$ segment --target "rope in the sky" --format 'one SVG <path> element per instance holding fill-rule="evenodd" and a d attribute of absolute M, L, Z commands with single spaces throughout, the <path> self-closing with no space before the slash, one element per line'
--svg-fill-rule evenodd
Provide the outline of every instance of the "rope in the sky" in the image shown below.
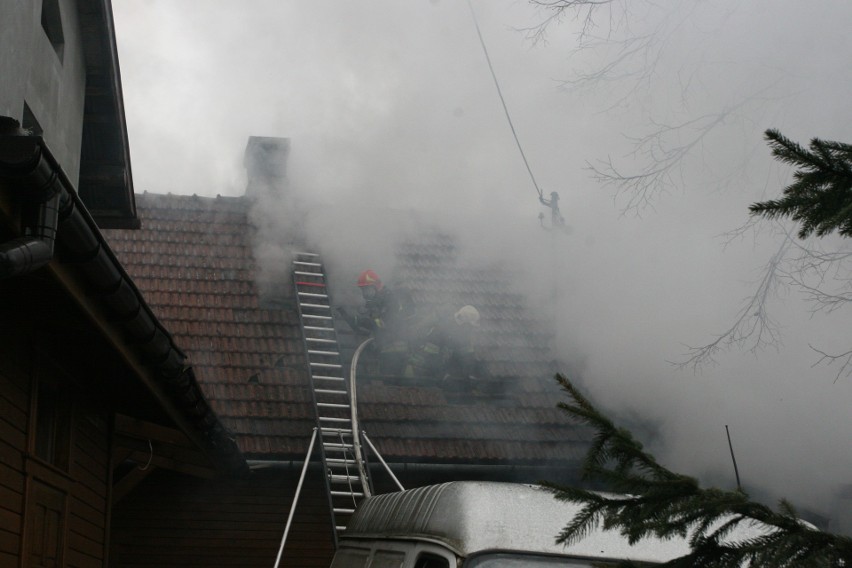
<path fill-rule="evenodd" d="M 538 194 L 540 200 L 543 199 L 543 193 L 536 181 L 517 134 L 504 98 L 485 43 L 472 5 L 471 0 L 467 0 L 480 43 L 484 52 L 487 63 L 493 79 L 509 125 L 516 144 L 534 187 Z"/>

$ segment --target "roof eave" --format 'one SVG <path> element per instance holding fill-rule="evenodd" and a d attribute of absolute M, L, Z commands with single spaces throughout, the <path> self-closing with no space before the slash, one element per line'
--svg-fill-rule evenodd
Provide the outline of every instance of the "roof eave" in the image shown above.
<path fill-rule="evenodd" d="M 86 57 L 86 98 L 79 189 L 79 193 L 100 228 L 139 229 L 133 182 L 121 78 L 111 0 L 78 0 L 78 9 L 82 28 L 88 32 L 82 35 Z"/>

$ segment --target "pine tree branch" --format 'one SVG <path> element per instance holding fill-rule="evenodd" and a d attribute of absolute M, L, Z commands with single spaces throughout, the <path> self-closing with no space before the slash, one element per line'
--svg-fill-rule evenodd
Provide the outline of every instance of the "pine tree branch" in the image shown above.
<path fill-rule="evenodd" d="M 801 224 L 798 237 L 805 238 L 812 234 L 822 237 L 837 231 L 841 236 L 852 237 L 852 146 L 839 142 L 825 141 L 815 138 L 811 140 L 808 150 L 782 135 L 778 130 L 766 130 L 765 137 L 771 147 L 774 158 L 798 168 L 793 175 L 795 181 L 783 190 L 783 197 L 752 204 L 749 209 L 751 214 L 770 219 L 788 217 Z"/>
<path fill-rule="evenodd" d="M 556 537 L 558 543 L 568 544 L 577 542 L 597 529 L 616 530 L 632 544 L 646 538 L 687 538 L 691 549 L 689 554 L 662 564 L 669 567 L 727 568 L 745 566 L 772 568 L 852 566 L 852 539 L 820 531 L 799 520 L 792 506 L 783 500 L 777 511 L 748 499 L 747 493 L 713 488 L 702 489 L 695 479 L 669 470 L 657 462 L 627 430 L 618 427 L 598 410 L 561 374 L 555 377 L 572 402 L 558 405 L 577 420 L 594 428 L 597 434 L 584 462 L 584 478 L 602 483 L 617 493 L 605 494 L 545 483 L 558 499 L 582 505 L 580 511 Z M 622 562 L 619 566 L 638 566 Z"/>

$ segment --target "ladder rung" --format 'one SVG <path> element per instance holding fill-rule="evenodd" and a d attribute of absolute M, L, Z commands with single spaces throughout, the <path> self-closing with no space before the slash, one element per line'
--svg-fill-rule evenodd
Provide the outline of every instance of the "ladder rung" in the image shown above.
<path fill-rule="evenodd" d="M 298 295 L 301 296 L 316 298 L 328 298 L 328 295 L 324 294 L 313 293 L 305 292 L 298 292 Z"/>
<path fill-rule="evenodd" d="M 324 316 L 312 314 L 302 314 L 302 318 L 306 318 L 322 320 L 329 321 L 327 320 L 332 320 L 333 318 L 329 316 Z M 327 329 L 332 330 L 332 328 L 318 328 L 321 329 Z"/>
<path fill-rule="evenodd" d="M 334 513 L 337 514 L 353 514 L 355 511 L 355 509 L 341 508 L 334 508 Z"/>
<path fill-rule="evenodd" d="M 324 275 L 323 273 L 319 272 L 315 272 L 295 271 L 294 269 L 294 274 L 302 276 L 323 277 Z"/>
<path fill-rule="evenodd" d="M 321 375 L 315 375 L 314 374 L 313 379 L 319 380 L 340 381 L 344 381 L 345 379 L 341 377 L 336 377 Z"/>
<path fill-rule="evenodd" d="M 326 436 L 332 436 L 336 435 L 343 436 L 352 436 L 352 429 L 337 429 L 323 428 L 321 431 L 321 435 Z"/>
<path fill-rule="evenodd" d="M 316 253 L 306 252 L 297 252 L 299 251 L 292 253 L 296 256 L 301 256 L 316 257 L 320 256 Z"/>
<path fill-rule="evenodd" d="M 354 448 L 353 444 L 326 443 L 323 443 L 323 447 L 328 450 L 335 450 L 339 451 L 352 449 Z"/>
<path fill-rule="evenodd" d="M 318 402 L 317 407 L 326 408 L 330 408 L 349 409 L 349 404 L 330 403 Z"/>
<path fill-rule="evenodd" d="M 327 344 L 335 344 L 338 342 L 332 339 L 312 338 L 306 338 L 306 341 L 311 342 Z"/>
<path fill-rule="evenodd" d="M 321 267 L 322 265 L 319 263 L 308 262 L 302 261 L 293 261 L 293 264 L 303 266 Z"/>
<path fill-rule="evenodd" d="M 347 418 L 342 418 L 324 417 L 320 416 L 319 419 L 321 421 L 331 422 L 342 423 L 347 423 L 351 422 L 351 420 Z"/>
<path fill-rule="evenodd" d="M 345 532 L 347 527 L 338 525 L 335 527 L 337 531 L 341 532 Z"/>
<path fill-rule="evenodd" d="M 342 366 L 343 365 L 337 364 L 317 363 L 311 362 L 310 365 L 313 366 L 327 368 L 341 368 Z"/>
<path fill-rule="evenodd" d="M 346 395 L 349 393 L 345 390 L 320 389 L 314 389 L 314 392 L 319 394 L 336 395 Z"/>
<path fill-rule="evenodd" d="M 308 354 L 315 355 L 336 356 L 340 355 L 338 351 L 312 350 L 308 349 Z"/>
<path fill-rule="evenodd" d="M 304 326 L 304 330 L 315 331 L 320 331 L 331 332 L 335 331 L 333 327 L 326 327 L 308 326 Z M 319 316 L 303 315 L 303 317 L 308 317 L 326 319 L 332 319 L 327 316 Z"/>
<path fill-rule="evenodd" d="M 326 458 L 326 463 L 330 465 L 349 465 L 353 466 L 356 464 L 355 460 L 348 459 Z"/>
<path fill-rule="evenodd" d="M 361 492 L 334 491 L 330 491 L 330 495 L 337 497 L 363 497 L 363 493 Z"/>
<path fill-rule="evenodd" d="M 359 481 L 359 477 L 352 475 L 330 475 L 329 477 L 331 482 L 336 483 L 347 483 L 353 481 Z"/>
<path fill-rule="evenodd" d="M 318 309 L 330 309 L 331 307 L 332 306 L 318 304 L 306 303 L 302 303 L 301 306 L 304 307 Z"/>

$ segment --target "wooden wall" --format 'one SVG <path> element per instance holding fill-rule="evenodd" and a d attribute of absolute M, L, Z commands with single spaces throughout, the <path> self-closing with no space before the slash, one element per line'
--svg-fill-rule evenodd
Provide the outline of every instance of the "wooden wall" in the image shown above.
<path fill-rule="evenodd" d="M 110 558 L 111 568 L 184 567 L 273 566 L 276 558 L 300 472 L 296 469 L 268 469 L 254 472 L 247 478 L 204 480 L 161 470 L 150 475 L 126 497 L 114 506 Z M 318 467 L 307 476 L 281 566 L 328 567 L 333 553 L 327 502 Z"/>
<path fill-rule="evenodd" d="M 104 567 L 106 561 L 108 516 L 108 488 L 111 482 L 109 460 L 109 415 L 105 410 L 93 404 L 88 396 L 62 368 L 62 353 L 47 354 L 34 348 L 28 333 L 12 325 L 0 325 L 0 567 L 30 566 L 38 562 L 78 568 Z M 38 380 L 62 386 L 61 399 L 68 407 L 63 465 L 51 464 L 35 455 L 35 438 L 36 384 Z M 9 324 L 8 314 L 0 309 L 0 321 Z"/>
<path fill-rule="evenodd" d="M 70 494 L 70 510 L 67 561 L 68 567 L 91 568 L 105 566 L 107 546 L 109 513 L 108 504 L 108 489 L 111 482 L 110 473 L 108 417 L 96 409 L 79 403 L 75 413 L 72 459 L 70 476 L 75 482 Z"/>
<path fill-rule="evenodd" d="M 0 326 L 0 566 L 17 566 L 20 555 L 25 487 L 24 454 L 27 442 L 27 425 L 30 401 L 30 380 L 25 346 L 21 340 L 15 338 L 9 326 Z"/>

